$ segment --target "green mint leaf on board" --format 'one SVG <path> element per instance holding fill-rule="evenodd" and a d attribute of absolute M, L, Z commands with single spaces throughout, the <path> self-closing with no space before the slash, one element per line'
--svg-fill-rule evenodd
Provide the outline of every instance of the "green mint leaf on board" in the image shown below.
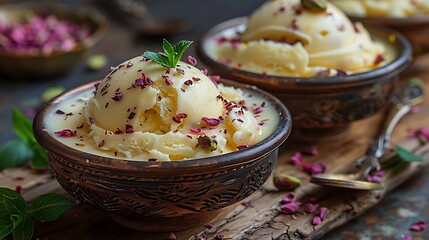
<path fill-rule="evenodd" d="M 35 142 L 34 135 L 33 137 L 32 123 L 23 113 L 16 108 L 13 108 L 12 112 L 13 116 L 12 121 L 13 119 L 13 128 L 17 135 L 22 139 L 27 142 Z"/>
<path fill-rule="evenodd" d="M 165 39 L 163 41 L 163 46 L 164 54 L 147 51 L 143 54 L 143 57 L 147 58 L 155 62 L 160 64 L 164 67 L 169 68 L 167 67 L 174 68 L 175 68 L 177 64 L 180 60 L 183 54 L 186 50 L 192 43 L 192 41 L 189 41 L 183 40 L 173 45 L 170 43 Z"/>
<path fill-rule="evenodd" d="M 424 159 L 420 156 L 400 146 L 395 144 L 394 147 L 395 152 L 397 153 L 399 157 L 405 161 L 412 162 L 422 162 L 423 160 Z"/>
<path fill-rule="evenodd" d="M 22 220 L 13 230 L 12 235 L 14 240 L 31 240 L 34 232 L 34 225 L 32 220 L 30 216 L 26 214 Z"/>
<path fill-rule="evenodd" d="M 13 226 L 13 222 L 8 218 L 4 218 L 0 217 L 0 239 L 4 239 L 7 236 L 12 232 L 14 228 Z"/>
<path fill-rule="evenodd" d="M 60 217 L 64 212 L 73 206 L 72 201 L 61 195 L 56 193 L 47 193 L 49 194 L 42 195 L 36 198 L 33 202 L 30 211 L 31 215 L 37 219 L 41 221 L 50 222 L 48 221 L 53 221 Z"/>
<path fill-rule="evenodd" d="M 32 149 L 23 139 L 19 139 L 9 141 L 3 145 L 0 149 L 0 170 L 13 167 L 20 166 L 30 161 L 34 158 L 35 154 Z"/>
<path fill-rule="evenodd" d="M 0 209 L 4 209 L 7 211 L 8 215 L 12 215 L 16 214 L 17 215 L 21 215 L 25 214 L 27 209 L 25 201 L 21 195 L 15 191 L 12 190 L 7 188 L 0 188 Z"/>

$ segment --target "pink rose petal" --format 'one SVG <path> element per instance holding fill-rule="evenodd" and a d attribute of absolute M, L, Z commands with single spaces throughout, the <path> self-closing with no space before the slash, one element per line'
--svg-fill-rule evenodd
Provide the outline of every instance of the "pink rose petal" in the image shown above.
<path fill-rule="evenodd" d="M 421 220 L 420 221 L 414 222 L 409 228 L 410 231 L 414 231 L 418 232 L 423 231 L 427 228 L 427 225 L 425 221 Z"/>
<path fill-rule="evenodd" d="M 291 214 L 296 213 L 302 204 L 303 203 L 297 202 L 290 202 L 292 203 L 282 204 L 280 208 L 282 213 L 289 214 Z"/>

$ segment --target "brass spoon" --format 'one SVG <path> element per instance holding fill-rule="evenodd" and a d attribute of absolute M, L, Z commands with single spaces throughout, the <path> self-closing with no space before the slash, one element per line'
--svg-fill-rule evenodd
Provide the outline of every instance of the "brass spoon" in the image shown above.
<path fill-rule="evenodd" d="M 317 184 L 334 187 L 358 189 L 363 190 L 375 190 L 384 188 L 380 183 L 366 181 L 367 176 L 374 170 L 381 171 L 380 159 L 383 155 L 390 144 L 391 139 L 391 135 L 395 127 L 401 118 L 407 114 L 412 108 L 414 106 L 423 102 L 424 98 L 424 92 L 420 85 L 411 83 L 406 86 L 406 87 L 401 97 L 393 101 L 388 113 L 385 118 L 379 136 L 369 144 L 367 152 L 356 160 L 355 163 L 354 172 L 342 174 L 338 173 L 329 173 L 317 174 L 312 176 L 310 182 Z"/>

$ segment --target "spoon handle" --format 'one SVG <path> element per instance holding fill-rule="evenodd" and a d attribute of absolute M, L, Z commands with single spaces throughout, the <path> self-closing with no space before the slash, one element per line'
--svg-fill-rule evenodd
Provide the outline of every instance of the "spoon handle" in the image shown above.
<path fill-rule="evenodd" d="M 370 167 L 378 171 L 382 168 L 378 159 L 384 154 L 386 150 L 389 146 L 391 141 L 391 136 L 395 127 L 398 123 L 405 115 L 411 111 L 412 107 L 423 102 L 424 98 L 424 93 L 422 87 L 418 84 L 412 82 L 406 85 L 402 95 L 398 98 L 393 99 L 392 104 L 383 122 L 379 137 L 371 143 L 369 148 L 367 152 L 368 159 L 370 160 Z"/>

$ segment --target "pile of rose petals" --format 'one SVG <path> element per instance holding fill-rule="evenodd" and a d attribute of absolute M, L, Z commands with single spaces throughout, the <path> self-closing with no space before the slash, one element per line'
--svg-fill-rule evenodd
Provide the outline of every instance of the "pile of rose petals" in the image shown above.
<path fill-rule="evenodd" d="M 11 22 L 0 22 L 0 52 L 4 52 L 22 54 L 36 54 L 49 55 L 55 52 L 67 52 L 72 50 L 80 43 L 90 38 L 90 33 L 87 28 L 65 20 L 60 20 L 54 15 L 43 16 L 35 15 L 21 21 Z"/>

